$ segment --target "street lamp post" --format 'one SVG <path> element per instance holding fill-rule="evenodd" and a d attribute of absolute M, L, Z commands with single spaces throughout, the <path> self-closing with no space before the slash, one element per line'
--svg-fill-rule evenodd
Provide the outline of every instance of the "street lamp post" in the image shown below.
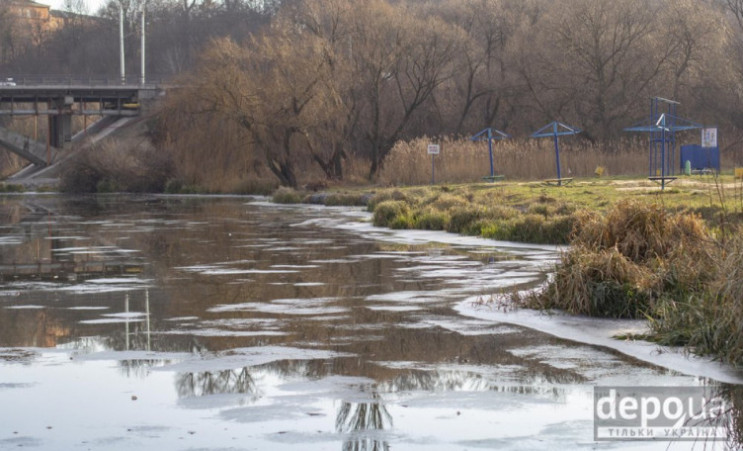
<path fill-rule="evenodd" d="M 120 2 L 120 31 L 119 35 L 120 45 L 120 69 L 121 85 L 126 84 L 125 60 L 124 37 L 124 9 L 123 4 L 124 3 Z"/>
<path fill-rule="evenodd" d="M 146 50 L 145 39 L 145 3 L 143 2 L 141 6 L 141 85 L 144 85 L 146 82 L 146 73 L 145 66 L 146 68 L 145 48 Z"/>

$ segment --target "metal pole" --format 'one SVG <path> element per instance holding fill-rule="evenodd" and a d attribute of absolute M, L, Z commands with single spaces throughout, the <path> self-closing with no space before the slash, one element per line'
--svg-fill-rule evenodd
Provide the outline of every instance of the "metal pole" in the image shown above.
<path fill-rule="evenodd" d="M 554 143 L 556 155 L 556 163 L 557 173 L 558 185 L 561 185 L 561 170 L 560 165 L 559 150 L 557 130 L 557 124 L 555 124 L 554 127 Z"/>
<path fill-rule="evenodd" d="M 662 140 L 661 151 L 661 188 L 663 192 L 665 185 L 665 172 L 666 166 L 665 162 L 666 156 L 666 121 L 664 116 L 662 123 L 662 129 L 661 136 Z"/>
<path fill-rule="evenodd" d="M 141 84 L 144 85 L 146 81 L 146 77 L 145 62 L 146 64 L 145 51 L 146 47 L 145 44 L 146 40 L 145 35 L 145 5 L 143 2 L 141 12 Z"/>
<path fill-rule="evenodd" d="M 654 176 L 653 171 L 653 164 L 654 142 L 654 132 L 651 127 L 649 142 L 649 177 Z M 650 122 L 651 126 L 655 122 L 654 115 L 654 99 L 651 99 L 650 104 Z"/>
<path fill-rule="evenodd" d="M 488 128 L 488 142 L 489 152 L 490 172 L 490 176 L 494 178 L 494 165 L 493 158 L 492 139 L 493 137 L 491 128 Z"/>
<path fill-rule="evenodd" d="M 125 60 L 124 35 L 124 14 L 123 5 L 124 4 L 120 3 L 120 31 L 119 35 L 120 41 L 120 76 L 122 85 L 126 83 Z"/>
<path fill-rule="evenodd" d="M 434 185 L 435 183 L 435 154 L 433 154 L 431 155 L 432 159 L 432 180 L 431 184 Z"/>

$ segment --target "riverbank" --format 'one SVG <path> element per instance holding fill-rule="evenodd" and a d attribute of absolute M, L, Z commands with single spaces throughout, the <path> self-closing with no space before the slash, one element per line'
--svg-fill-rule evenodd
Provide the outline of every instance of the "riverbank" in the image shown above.
<path fill-rule="evenodd" d="M 641 203 L 660 205 L 667 213 L 697 215 L 703 220 L 712 233 L 717 234 L 743 220 L 743 183 L 728 175 L 718 177 L 704 176 L 681 177 L 663 191 L 658 185 L 644 178 L 595 178 L 577 179 L 566 186 L 549 185 L 541 182 L 509 181 L 505 182 L 399 187 L 366 187 L 340 188 L 319 192 L 281 188 L 273 193 L 273 201 L 279 203 L 304 203 L 334 206 L 341 205 L 366 206 L 374 215 L 374 225 L 400 229 L 440 230 L 500 240 L 544 244 L 567 244 L 576 222 L 585 210 L 604 214 L 621 200 L 634 200 Z"/>
<path fill-rule="evenodd" d="M 609 180 L 585 179 L 560 187 L 534 183 L 502 183 L 378 189 L 373 194 L 349 191 L 327 195 L 328 205 L 344 202 L 359 204 L 365 199 L 368 210 L 373 212 L 373 225 L 399 229 L 445 230 L 449 232 L 507 241 L 550 244 L 570 244 L 555 268 L 555 276 L 542 291 L 526 294 L 493 293 L 496 301 L 540 310 L 559 309 L 571 314 L 595 317 L 648 319 L 649 329 L 637 337 L 663 345 L 684 346 L 689 350 L 737 366 L 743 365 L 743 335 L 737 325 L 742 323 L 743 277 L 737 277 L 743 258 L 743 243 L 738 232 L 743 211 L 743 185 L 730 177 L 683 177 L 664 191 L 644 180 L 618 179 Z M 316 202 L 323 197 L 282 190 L 273 197 L 278 202 Z"/>

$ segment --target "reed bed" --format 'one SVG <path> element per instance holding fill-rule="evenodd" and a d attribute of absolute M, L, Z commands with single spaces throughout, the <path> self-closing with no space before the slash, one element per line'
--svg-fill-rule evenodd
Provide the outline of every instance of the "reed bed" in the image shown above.
<path fill-rule="evenodd" d="M 468 139 L 445 138 L 440 140 L 423 137 L 407 141 L 401 141 L 396 144 L 387 158 L 378 178 L 379 184 L 399 186 L 429 184 L 432 178 L 431 156 L 427 154 L 427 144 L 438 141 L 441 146 L 441 154 L 435 157 L 435 177 L 437 183 L 458 183 L 479 181 L 490 173 L 488 142 L 474 142 Z M 593 177 L 599 167 L 603 168 L 603 175 L 633 175 L 648 174 L 648 145 L 646 139 L 627 139 L 601 144 L 594 144 L 580 138 L 567 138 L 560 141 L 561 177 Z M 556 179 L 556 161 L 553 141 L 549 139 L 529 140 L 514 139 L 493 142 L 494 173 L 507 179 L 526 180 Z"/>

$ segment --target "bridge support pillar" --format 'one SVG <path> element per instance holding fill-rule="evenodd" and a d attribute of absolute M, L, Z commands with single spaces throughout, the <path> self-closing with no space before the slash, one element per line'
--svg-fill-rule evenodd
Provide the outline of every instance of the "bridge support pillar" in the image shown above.
<path fill-rule="evenodd" d="M 72 116 L 69 114 L 60 114 L 58 115 L 51 115 L 48 117 L 49 127 L 49 144 L 53 147 L 61 149 L 71 142 L 72 134 Z"/>
<path fill-rule="evenodd" d="M 50 109 L 56 109 L 58 114 L 48 116 L 49 129 L 49 144 L 53 147 L 60 149 L 64 148 L 71 142 L 72 136 L 72 107 L 75 99 L 71 96 L 63 96 L 50 101 Z"/>

